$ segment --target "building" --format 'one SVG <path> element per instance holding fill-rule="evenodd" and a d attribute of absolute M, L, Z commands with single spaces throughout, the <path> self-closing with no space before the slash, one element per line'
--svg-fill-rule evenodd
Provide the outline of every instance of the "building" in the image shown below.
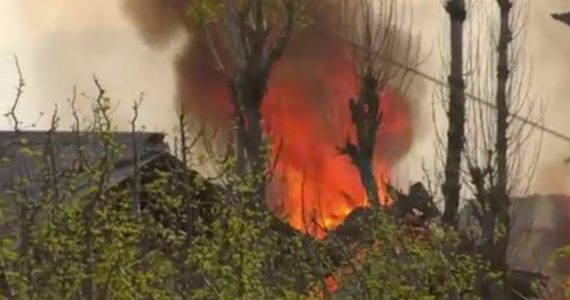
<path fill-rule="evenodd" d="M 22 212 L 21 199 L 32 204 L 42 201 L 85 201 L 93 196 L 93 189 L 105 194 L 105 199 L 111 204 L 126 197 L 114 198 L 114 192 L 132 188 L 136 183 L 140 187 L 137 191 L 139 208 L 150 212 L 155 219 L 169 228 L 189 230 L 194 234 L 193 223 L 187 227 L 188 221 L 193 222 L 196 215 L 208 223 L 218 216 L 212 215 L 211 205 L 216 201 L 222 201 L 223 189 L 187 167 L 177 158 L 171 154 L 164 135 L 159 133 L 129 132 L 114 132 L 104 136 L 94 133 L 24 131 L 26 132 L 0 132 L 0 207 L 5 213 L 0 223 L 0 237 L 11 236 L 15 237 L 15 247 L 20 247 L 24 239 L 21 233 L 27 214 Z M 159 196 L 145 183 L 156 183 L 155 179 L 160 179 L 158 189 L 169 196 L 181 196 L 182 204 L 167 208 L 156 200 Z M 110 152 L 112 155 L 105 182 L 101 189 L 100 175 L 90 176 L 89 168 L 98 168 Z M 271 225 L 273 230 L 283 237 L 300 234 L 280 219 L 274 218 Z M 159 236 L 154 236 L 145 241 L 166 252 L 170 251 L 169 240 Z M 3 271 L 4 267 L 0 262 L 0 293 L 10 299 L 10 288 Z M 296 283 L 299 290 L 305 291 L 307 283 L 300 276 Z M 66 192 L 60 197 L 52 198 L 54 187 Z M 314 239 L 304 236 L 304 242 L 313 243 Z M 268 273 L 268 278 L 273 279 L 276 275 Z M 190 214 L 186 211 L 187 206 L 192 208 Z M 186 202 L 194 204 L 186 206 Z M 290 261 L 283 264 L 290 265 Z"/>
<path fill-rule="evenodd" d="M 570 243 L 570 223 L 568 219 L 570 215 L 570 197 L 562 195 L 530 195 L 530 196 L 513 199 L 511 209 L 511 228 L 507 258 L 512 271 L 512 284 L 515 289 L 526 296 L 536 296 L 531 285 L 540 285 L 542 289 L 548 289 L 552 294 L 558 290 L 565 277 L 570 276 L 570 262 L 566 259 L 556 258 L 556 251 Z M 477 228 L 475 217 L 470 215 L 470 211 L 467 206 L 461 214 L 461 228 Z M 514 299 L 528 299 L 526 298 L 518 298 L 514 295 Z M 478 235 L 475 229 L 474 234 Z"/>
<path fill-rule="evenodd" d="M 105 154 L 105 147 L 97 134 L 93 133 L 58 132 L 54 133 L 29 131 L 21 132 L 5 131 L 0 133 L 0 190 L 2 194 L 18 192 L 29 198 L 36 198 L 41 191 L 42 185 L 46 184 L 42 171 L 48 169 L 52 172 L 63 175 L 67 172 L 77 172 L 81 168 L 99 162 Z M 155 133 L 141 133 L 119 132 L 113 134 L 113 145 L 118 149 L 114 154 L 114 161 L 107 188 L 121 183 L 131 176 L 135 167 L 135 151 L 139 157 L 139 167 L 143 167 L 164 159 L 169 159 L 168 147 L 164 141 L 164 135 Z M 25 187 L 16 188 L 23 181 L 28 181 Z M 88 187 L 88 181 L 78 184 L 84 188 Z"/>
<path fill-rule="evenodd" d="M 27 131 L 22 132 L 5 131 L 0 133 L 0 196 L 2 200 L 3 209 L 11 212 L 6 215 L 14 220 L 6 222 L 0 232 L 7 233 L 15 227 L 11 221 L 18 222 L 22 219 L 15 205 L 17 199 L 25 199 L 30 202 L 39 201 L 45 188 L 66 190 L 57 201 L 63 201 L 82 198 L 96 186 L 104 192 L 117 188 L 128 188 L 133 186 L 137 177 L 140 188 L 154 179 L 161 172 L 170 174 L 171 186 L 176 186 L 184 178 L 189 181 L 200 178 L 199 174 L 184 167 L 182 163 L 170 153 L 163 134 L 158 133 L 128 132 L 120 132 L 112 133 L 107 141 L 96 133 L 52 132 Z M 206 204 L 216 200 L 216 187 L 211 183 L 202 179 L 203 185 L 193 187 L 193 196 L 191 200 Z M 153 214 L 160 218 L 165 212 L 154 206 L 145 189 L 139 188 L 140 209 L 151 209 Z M 87 169 L 92 168 L 104 169 L 100 165 L 106 155 L 113 158 L 109 159 L 110 166 L 106 168 L 105 181 L 100 187 L 100 176 L 91 176 Z M 171 226 L 183 226 L 182 210 L 174 214 L 180 217 L 175 220 L 167 220 L 175 223 Z M 208 211 L 199 205 L 197 213 Z M 176 194 L 176 188 L 168 191 Z"/>
<path fill-rule="evenodd" d="M 57 175 L 58 185 L 67 185 L 65 179 L 68 173 L 80 173 L 87 166 L 100 162 L 105 155 L 107 147 L 103 143 L 101 137 L 94 133 L 56 132 L 0 132 L 0 196 L 4 199 L 22 197 L 32 201 L 41 197 L 42 190 L 52 183 L 49 176 L 44 176 L 43 170 L 48 170 Z M 548 264 L 554 251 L 568 243 L 570 236 L 568 218 L 569 206 L 566 197 L 559 195 L 543 196 L 535 195 L 515 200 L 513 207 L 513 225 L 510 243 L 510 264 L 514 270 L 513 274 L 514 286 L 528 295 L 529 282 L 537 279 L 544 280 L 558 278 L 570 269 L 570 265 L 563 261 L 553 265 Z M 128 188 L 138 177 L 141 184 L 151 181 L 160 171 L 172 174 L 172 180 L 179 181 L 182 177 L 199 178 L 197 173 L 187 169 L 179 160 L 170 153 L 163 134 L 155 133 L 143 133 L 117 132 L 112 134 L 112 139 L 107 142 L 113 145 L 114 155 L 105 190 L 111 190 L 115 188 Z M 195 200 L 205 204 L 197 214 L 211 218 L 216 217 L 208 214 L 207 204 L 218 200 L 219 188 L 204 179 L 204 185 L 196 188 Z M 344 243 L 352 243 L 361 235 L 356 227 L 342 226 L 336 232 Z M 86 176 L 75 183 L 74 196 L 87 192 L 96 182 Z M 154 208 L 152 198 L 141 192 L 141 209 L 151 209 L 160 220 L 163 213 L 159 208 Z M 429 209 L 423 205 L 424 201 L 409 201 L 408 205 L 402 206 L 403 211 Z M 295 234 L 291 228 L 277 219 L 275 229 L 284 235 Z M 179 212 L 180 219 L 162 221 L 175 223 L 171 226 L 185 226 L 183 212 Z M 15 227 L 9 226 L 1 228 L 0 233 L 7 233 Z M 16 211 L 12 216 L 14 222 L 22 221 Z M 304 290 L 306 282 L 299 281 L 299 289 Z M 357 210 L 351 216 L 357 218 L 362 211 Z M 333 250 L 330 254 L 333 261 L 338 255 Z M 423 195 L 421 189 L 414 194 Z M 343 258 L 339 258 L 336 263 L 340 264 Z M 409 197 L 412 200 L 424 197 Z M 0 291 L 3 281 L 0 276 Z M 140 175 L 134 176 L 138 169 Z"/>

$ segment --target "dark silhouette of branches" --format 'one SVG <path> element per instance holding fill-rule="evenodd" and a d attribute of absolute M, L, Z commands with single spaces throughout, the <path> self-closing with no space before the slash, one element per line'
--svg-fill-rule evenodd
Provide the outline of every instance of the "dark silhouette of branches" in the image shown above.
<path fill-rule="evenodd" d="M 17 56 L 15 54 L 14 60 L 18 75 L 18 83 L 16 89 L 16 95 L 11 107 L 9 111 L 5 115 L 11 122 L 13 127 L 16 132 L 20 130 L 20 126 L 21 122 L 17 117 L 16 111 L 21 100 L 21 96 L 24 92 L 25 82 L 21 69 L 19 61 Z"/>
<path fill-rule="evenodd" d="M 219 67 L 226 73 L 230 81 L 230 91 L 231 99 L 235 112 L 235 131 L 236 171 L 241 176 L 254 173 L 265 172 L 266 165 L 265 140 L 261 125 L 262 119 L 260 109 L 273 65 L 284 53 L 297 22 L 306 5 L 307 0 L 286 0 L 272 1 L 250 0 L 239 2 L 224 0 L 219 2 L 218 17 L 213 23 L 206 22 L 204 17 L 205 11 L 197 11 L 198 21 L 203 29 L 203 38 L 206 38 Z M 263 175 L 259 180 L 257 194 L 251 202 L 255 205 L 264 205 L 264 199 L 266 180 Z M 223 45 L 216 45 L 212 39 L 211 31 L 217 31 L 222 40 L 227 42 Z M 221 61 L 224 57 L 228 61 Z"/>
<path fill-rule="evenodd" d="M 374 171 L 374 156 L 378 133 L 381 129 L 382 117 L 382 112 L 380 108 L 380 101 L 388 93 L 390 88 L 404 88 L 405 76 L 407 72 L 388 64 L 378 58 L 378 55 L 393 57 L 397 55 L 403 55 L 405 61 L 417 61 L 412 37 L 407 24 L 403 24 L 404 14 L 397 11 L 402 7 L 395 1 L 382 1 L 379 8 L 372 9 L 374 1 L 364 0 L 343 2 L 341 15 L 342 27 L 346 28 L 345 37 L 350 43 L 351 58 L 354 63 L 359 90 L 356 98 L 350 99 L 349 106 L 352 122 L 355 128 L 355 137 L 348 136 L 343 146 L 339 149 L 341 153 L 347 155 L 358 170 L 369 202 L 374 208 L 379 208 L 381 204 L 378 192 L 378 183 Z"/>

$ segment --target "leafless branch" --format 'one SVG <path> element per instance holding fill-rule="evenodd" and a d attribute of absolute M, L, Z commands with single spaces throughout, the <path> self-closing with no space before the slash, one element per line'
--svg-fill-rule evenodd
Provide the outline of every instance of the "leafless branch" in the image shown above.
<path fill-rule="evenodd" d="M 132 143 L 132 147 L 134 163 L 134 167 L 133 188 L 132 193 L 133 201 L 132 206 L 135 214 L 140 220 L 141 216 L 141 206 L 140 199 L 141 189 L 140 182 L 141 178 L 140 169 L 140 158 L 138 141 L 137 134 L 137 128 L 136 128 L 139 115 L 139 110 L 144 98 L 144 93 L 141 93 L 138 100 L 134 101 L 132 108 L 133 112 L 133 116 L 130 122 L 131 128 Z"/>
<path fill-rule="evenodd" d="M 17 56 L 15 54 L 14 60 L 18 75 L 18 84 L 16 88 L 16 95 L 12 105 L 9 111 L 4 115 L 10 120 L 15 131 L 18 132 L 20 129 L 20 125 L 21 123 L 18 118 L 16 111 L 18 107 L 20 100 L 24 90 L 25 84 L 24 78 L 21 69 L 19 61 Z"/>

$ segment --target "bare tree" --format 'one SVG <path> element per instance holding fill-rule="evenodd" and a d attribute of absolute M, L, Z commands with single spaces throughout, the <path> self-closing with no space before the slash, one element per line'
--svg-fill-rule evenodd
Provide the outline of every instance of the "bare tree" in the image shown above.
<path fill-rule="evenodd" d="M 460 183 L 461 163 L 464 147 L 465 129 L 465 101 L 464 58 L 463 42 L 464 38 L 464 24 L 467 14 L 465 0 L 448 0 L 445 7 L 451 21 L 450 38 L 450 74 L 448 78 L 448 82 L 450 87 L 448 115 L 449 123 L 447 135 L 447 148 L 445 170 L 445 181 L 442 189 L 445 200 L 445 209 L 443 217 L 443 222 L 451 226 L 457 226 L 457 216 L 459 204 L 460 191 L 461 187 Z"/>
<path fill-rule="evenodd" d="M 374 171 L 374 155 L 378 132 L 381 128 L 382 121 L 381 98 L 394 89 L 399 88 L 404 89 L 407 72 L 406 68 L 390 65 L 386 61 L 398 55 L 404 56 L 403 61 L 410 62 L 416 60 L 411 32 L 407 31 L 412 26 L 406 26 L 404 15 L 405 11 L 400 12 L 399 2 L 390 0 L 381 2 L 368 0 L 345 1 L 341 5 L 343 23 L 342 28 L 346 29 L 345 37 L 350 43 L 350 55 L 355 67 L 357 84 L 359 89 L 357 97 L 350 100 L 349 105 L 352 122 L 355 128 L 355 138 L 348 136 L 340 152 L 348 156 L 359 171 L 361 180 L 369 202 L 374 208 L 379 208 L 381 204 L 378 192 L 378 183 Z M 403 54 L 397 52 L 404 50 Z"/>
<path fill-rule="evenodd" d="M 487 300 L 500 295 L 498 299 L 502 299 L 512 292 L 509 283 L 509 270 L 508 243 L 512 225 L 511 216 L 512 210 L 511 199 L 526 193 L 535 168 L 539 152 L 539 147 L 533 154 L 530 139 L 536 131 L 528 125 L 535 123 L 534 106 L 528 94 L 528 74 L 524 68 L 524 36 L 527 18 L 528 1 L 495 0 L 497 5 L 489 7 L 481 4 L 479 8 L 481 19 L 476 20 L 474 25 L 480 27 L 470 39 L 470 59 L 469 64 L 471 89 L 482 97 L 495 99 L 494 106 L 486 106 L 475 102 L 470 108 L 468 138 L 465 156 L 471 183 L 466 186 L 471 188 L 476 201 L 469 202 L 471 211 L 480 231 L 480 237 L 473 240 L 476 251 L 488 262 L 490 270 L 500 275 L 501 283 L 481 277 L 480 288 L 481 296 Z M 483 24 L 490 24 L 487 29 Z"/>
<path fill-rule="evenodd" d="M 497 51 L 498 58 L 497 65 L 497 88 L 496 95 L 497 117 L 496 140 L 497 162 L 497 183 L 494 189 L 495 195 L 492 207 L 496 212 L 498 221 L 503 231 L 504 236 L 500 236 L 497 241 L 495 252 L 495 259 L 490 260 L 493 267 L 503 272 L 503 277 L 504 291 L 508 294 L 509 287 L 507 275 L 508 271 L 507 257 L 508 239 L 510 228 L 510 202 L 507 189 L 508 179 L 508 144 L 507 140 L 508 130 L 509 106 L 507 101 L 508 94 L 508 81 L 510 77 L 509 58 L 509 49 L 512 38 L 512 32 L 510 22 L 510 16 L 513 3 L 509 0 L 497 0 L 500 12 L 500 20 L 499 35 Z"/>
<path fill-rule="evenodd" d="M 507 102 L 507 82 L 509 78 L 510 71 L 509 64 L 509 48 L 512 38 L 512 33 L 510 25 L 510 15 L 513 4 L 510 0 L 497 0 L 500 12 L 500 19 L 499 38 L 497 52 L 498 56 L 497 71 L 497 88 L 496 95 L 497 117 L 496 149 L 497 151 L 497 179 L 496 192 L 499 197 L 505 201 L 499 201 L 507 206 L 507 183 L 508 179 L 507 158 L 507 136 L 509 109 Z"/>
<path fill-rule="evenodd" d="M 237 172 L 240 176 L 248 174 L 259 174 L 265 172 L 266 160 L 264 150 L 264 137 L 262 129 L 262 118 L 260 109 L 266 90 L 272 68 L 277 60 L 281 58 L 288 44 L 297 20 L 306 4 L 307 0 L 250 0 L 244 1 L 220 0 L 214 1 L 218 14 L 218 21 L 209 24 L 200 17 L 203 30 L 203 36 L 208 42 L 218 66 L 229 78 L 231 100 L 235 113 L 235 146 L 237 161 Z M 265 178 L 260 181 L 257 201 L 263 201 Z M 216 31 L 215 35 L 227 43 L 221 45 L 214 40 L 212 30 Z M 206 15 L 205 10 L 197 15 Z"/>

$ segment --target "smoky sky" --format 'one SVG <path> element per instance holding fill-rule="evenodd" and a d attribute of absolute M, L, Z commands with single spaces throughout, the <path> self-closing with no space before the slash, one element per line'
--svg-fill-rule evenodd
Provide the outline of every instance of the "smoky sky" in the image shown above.
<path fill-rule="evenodd" d="M 228 122 L 231 117 L 231 107 L 227 104 L 213 103 L 214 99 L 227 99 L 228 76 L 216 68 L 216 62 L 213 57 L 210 45 L 204 37 L 202 30 L 184 25 L 184 13 L 192 5 L 191 1 L 177 0 L 163 1 L 141 0 L 124 0 L 123 5 L 126 14 L 139 31 L 143 41 L 151 47 L 158 49 L 167 45 L 180 34 L 186 35 L 187 43 L 179 52 L 174 62 L 177 76 L 177 100 L 184 110 L 205 122 L 219 124 Z M 341 32 L 345 32 L 347 28 L 342 28 L 336 14 L 340 12 L 339 2 L 331 1 L 314 1 L 309 10 L 312 23 L 294 32 L 282 58 L 271 76 L 273 81 L 287 80 L 293 76 L 297 79 L 307 100 L 320 112 L 315 116 L 316 122 L 329 123 L 329 131 L 333 130 L 335 120 L 330 117 L 333 113 L 328 99 L 327 90 L 332 83 L 327 81 L 326 74 L 317 72 L 338 61 L 347 59 L 346 44 L 340 38 Z M 223 37 L 214 35 L 214 41 L 223 61 L 228 61 L 224 50 Z M 411 38 L 403 32 L 395 32 L 396 44 L 401 47 L 410 46 L 403 41 Z M 413 65 L 414 61 L 400 61 L 411 57 L 396 57 L 401 63 Z M 422 89 L 420 83 L 413 86 L 417 92 Z M 404 53 L 404 49 L 393 53 Z M 391 64 L 385 68 L 393 68 Z"/>
<path fill-rule="evenodd" d="M 52 110 L 56 102 L 62 111 L 74 85 L 80 90 L 93 93 L 91 75 L 96 73 L 107 86 L 111 96 L 122 103 L 117 110 L 117 117 L 127 128 L 131 102 L 144 90 L 147 99 L 140 119 L 148 129 L 168 131 L 175 122 L 173 115 L 176 104 L 173 99 L 180 98 L 176 60 L 183 60 L 185 49 L 191 48 L 191 41 L 180 25 L 178 15 L 187 1 L 132 0 L 128 1 L 104 0 L 99 1 L 81 0 L 0 0 L 0 109 L 5 110 L 13 96 L 16 76 L 12 55 L 18 53 L 27 83 L 20 112 L 26 121 L 35 121 L 39 113 Z M 570 72 L 565 66 L 570 65 L 570 27 L 552 19 L 550 14 L 570 11 L 570 3 L 565 0 L 546 0 L 531 2 L 526 48 L 529 60 L 532 65 L 531 87 L 534 101 L 544 101 L 545 105 L 544 124 L 570 135 L 567 113 L 570 109 L 568 80 Z M 445 129 L 445 115 L 440 110 L 437 95 L 441 89 L 429 82 L 424 82 L 427 90 L 413 91 L 409 98 L 414 113 L 421 116 L 415 119 L 414 145 L 402 167 L 401 182 L 423 178 L 422 162 L 431 169 L 437 160 L 433 151 L 436 138 L 432 118 L 432 107 L 436 108 L 435 116 L 439 121 L 438 128 L 440 132 Z M 407 1 L 413 10 L 413 31 L 421 37 L 422 59 L 418 68 L 445 81 L 446 69 L 442 58 L 447 52 L 447 17 L 440 1 L 426 0 Z M 532 192 L 570 192 L 570 169 L 563 164 L 570 147 L 567 143 L 544 135 L 543 148 Z M 482 0 L 492 6 L 494 1 Z"/>

